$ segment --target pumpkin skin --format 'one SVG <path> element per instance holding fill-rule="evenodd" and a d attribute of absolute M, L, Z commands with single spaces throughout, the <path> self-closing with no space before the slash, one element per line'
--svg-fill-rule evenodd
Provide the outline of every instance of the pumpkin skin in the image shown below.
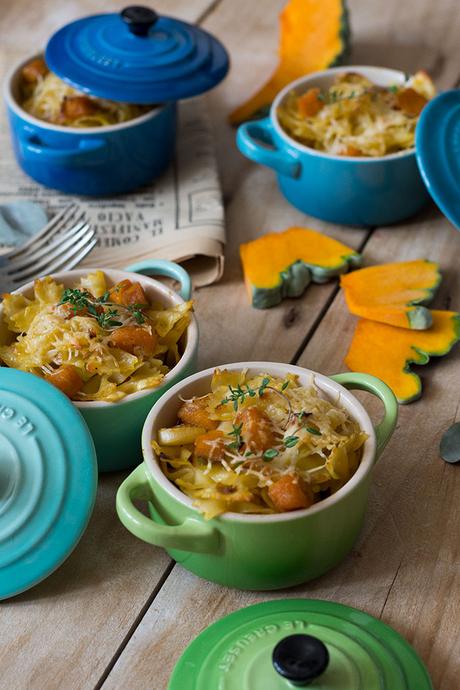
<path fill-rule="evenodd" d="M 344 291 L 347 305 L 351 313 L 364 318 L 389 324 L 398 327 L 419 330 L 429 329 L 432 324 L 432 315 L 429 309 L 422 305 L 430 301 L 441 281 L 441 276 L 438 264 L 427 260 L 416 260 L 412 261 L 385 264 L 364 268 L 341 278 L 340 284 Z"/>
<path fill-rule="evenodd" d="M 252 97 L 232 112 L 229 119 L 232 124 L 238 124 L 252 118 L 264 115 L 279 91 L 292 81 L 313 72 L 323 70 L 341 63 L 349 50 L 350 34 L 347 9 L 345 0 L 289 0 L 280 15 L 279 64 L 270 78 Z"/>
<path fill-rule="evenodd" d="M 411 363 L 419 365 L 428 363 L 431 356 L 441 356 L 447 354 L 460 339 L 460 314 L 449 311 L 432 310 L 433 323 L 430 329 L 423 331 L 415 331 L 364 319 L 359 320 L 348 352 L 344 361 L 350 370 L 371 374 L 381 379 L 392 389 L 400 404 L 406 404 L 412 402 L 420 397 L 422 390 L 421 380 L 417 374 L 410 370 Z"/>
<path fill-rule="evenodd" d="M 240 246 L 240 253 L 246 285 L 252 306 L 260 309 L 269 308 L 281 302 L 284 297 L 299 297 L 310 282 L 322 283 L 346 271 L 351 267 L 358 266 L 362 257 L 352 249 L 334 239 L 308 228 L 293 227 L 279 233 L 269 233 L 255 240 Z"/>

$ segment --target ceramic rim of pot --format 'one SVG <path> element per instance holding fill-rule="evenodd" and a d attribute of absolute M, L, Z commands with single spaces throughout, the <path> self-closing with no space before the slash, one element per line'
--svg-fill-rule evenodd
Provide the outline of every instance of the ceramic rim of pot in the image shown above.
<path fill-rule="evenodd" d="M 376 453 L 376 440 L 374 427 L 368 414 L 358 399 L 343 386 L 337 383 L 327 376 L 299 366 L 282 363 L 263 362 L 242 362 L 222 365 L 221 369 L 236 370 L 246 369 L 277 376 L 292 373 L 301 376 L 310 375 L 320 391 L 329 395 L 334 391 L 345 408 L 359 424 L 361 430 L 369 435 L 364 444 L 364 451 L 358 468 L 352 477 L 337 492 L 308 508 L 283 513 L 265 514 L 245 514 L 228 511 L 216 517 L 227 521 L 260 523 L 302 519 L 306 516 L 314 514 L 326 509 L 350 492 L 367 476 L 374 466 Z M 204 378 L 210 378 L 217 367 L 212 367 L 192 375 L 180 381 L 163 394 L 150 411 L 145 421 L 142 433 L 142 451 L 148 470 L 154 481 L 178 501 L 198 514 L 198 508 L 193 505 L 193 499 L 189 497 L 171 482 L 162 471 L 151 445 L 152 436 L 156 415 L 171 399 L 178 396 L 183 388 Z"/>
<path fill-rule="evenodd" d="M 392 160 L 409 157 L 415 157 L 415 147 L 382 156 L 370 156 L 366 157 L 350 156 L 341 156 L 317 150 L 300 143 L 289 135 L 281 126 L 278 120 L 277 111 L 284 98 L 295 88 L 306 85 L 315 86 L 317 81 L 339 74 L 349 72 L 357 72 L 370 79 L 377 78 L 368 75 L 383 75 L 382 84 L 376 84 L 380 86 L 390 85 L 396 83 L 400 84 L 405 82 L 405 73 L 402 71 L 384 67 L 344 65 L 316 72 L 299 78 L 291 82 L 280 91 L 273 102 L 270 111 L 270 118 L 276 133 L 291 147 L 317 157 L 344 162 L 352 161 L 367 164 L 380 161 Z M 389 82 L 391 77 L 393 81 Z"/>
<path fill-rule="evenodd" d="M 158 387 L 135 392 L 127 395 L 123 399 L 114 402 L 102 401 L 84 401 L 72 400 L 73 404 L 78 408 L 112 407 L 122 405 L 137 399 L 145 397 L 153 392 L 159 392 L 171 378 L 175 378 L 188 364 L 193 355 L 198 343 L 198 328 L 196 318 L 191 312 L 191 319 L 186 331 L 186 344 L 181 357 L 177 364 L 166 373 L 161 383 Z M 135 275 L 143 287 L 146 285 L 156 290 L 166 301 L 175 305 L 182 304 L 185 300 L 177 293 L 153 278 L 140 273 L 136 273 L 119 269 L 107 269 L 90 267 L 86 268 L 52 273 L 50 277 L 58 281 L 64 282 L 68 278 L 78 279 L 96 271 L 103 271 L 106 277 L 110 280 L 112 275 L 116 274 L 116 282 L 126 279 L 132 280 Z M 16 294 L 25 294 L 33 289 L 34 281 L 32 280 L 12 292 Z M 3 308 L 0 304 L 0 318 L 2 318 Z"/>
<path fill-rule="evenodd" d="M 43 53 L 38 53 L 26 59 L 23 59 L 12 68 L 7 74 L 4 81 L 3 93 L 6 104 L 12 110 L 22 119 L 33 125 L 53 131 L 65 133 L 73 133 L 83 137 L 86 134 L 91 134 L 112 132 L 142 124 L 156 117 L 163 111 L 166 106 L 165 104 L 153 105 L 152 109 L 142 115 L 124 122 L 108 125 L 89 127 L 74 127 L 54 124 L 38 118 L 30 114 L 22 108 L 14 94 L 14 88 L 19 77 L 19 73 L 23 66 L 32 60 L 38 58 L 43 58 Z M 80 92 L 84 95 L 93 95 Z"/>

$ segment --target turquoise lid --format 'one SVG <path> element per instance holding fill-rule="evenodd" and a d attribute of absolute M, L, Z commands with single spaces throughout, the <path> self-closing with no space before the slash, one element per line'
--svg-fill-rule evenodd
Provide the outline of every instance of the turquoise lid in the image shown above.
<path fill-rule="evenodd" d="M 432 197 L 445 216 L 453 223 L 456 228 L 460 230 L 460 90 L 451 90 L 441 94 L 429 102 L 422 111 L 416 130 L 416 157 L 424 181 Z"/>
<path fill-rule="evenodd" d="M 223 618 L 207 628 L 190 644 L 179 660 L 170 679 L 168 690 L 291 690 L 295 687 L 307 687 L 311 690 L 433 690 L 427 671 L 411 646 L 393 629 L 371 616 L 356 609 L 332 602 L 305 599 L 271 601 L 244 608 Z"/>
<path fill-rule="evenodd" d="M 0 367 L 0 599 L 10 597 L 28 589 L 44 579 L 64 561 L 74 548 L 86 527 L 94 505 L 97 483 L 96 456 L 92 440 L 83 418 L 68 398 L 52 385 L 34 375 L 13 369 Z"/>

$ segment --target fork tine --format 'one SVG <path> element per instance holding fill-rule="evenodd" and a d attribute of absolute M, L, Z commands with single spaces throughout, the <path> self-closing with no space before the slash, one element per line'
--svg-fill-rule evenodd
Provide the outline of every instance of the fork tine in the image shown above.
<path fill-rule="evenodd" d="M 57 225 L 45 235 L 40 238 L 29 248 L 27 252 L 24 252 L 25 257 L 28 258 L 29 251 L 34 252 L 42 247 L 46 247 L 62 231 L 65 233 L 65 229 L 71 221 L 74 224 L 85 220 L 85 213 L 83 212 L 76 217 L 65 218 Z M 22 254 L 18 257 L 10 257 L 10 260 L 14 260 L 17 258 L 22 258 Z"/>
<path fill-rule="evenodd" d="M 75 254 L 67 253 L 66 257 L 62 257 L 46 268 L 48 269 L 39 275 L 33 275 L 29 277 L 29 280 L 33 279 L 54 273 L 60 270 L 69 270 L 81 262 L 86 255 L 95 247 L 98 239 L 94 238 L 79 251 Z M 10 291 L 18 288 L 23 283 L 15 278 L 11 283 Z M 73 252 L 77 249 L 74 245 Z"/>
<path fill-rule="evenodd" d="M 11 274 L 10 277 L 15 283 L 20 282 L 22 283 L 33 277 L 42 276 L 50 273 L 62 264 L 69 260 L 83 247 L 94 238 L 95 232 L 87 223 L 83 236 L 76 242 L 71 242 L 69 247 L 66 242 L 64 247 L 60 242 L 57 250 L 51 255 L 47 255 L 39 262 Z"/>
<path fill-rule="evenodd" d="M 86 255 L 90 253 L 93 248 L 97 245 L 97 239 L 95 238 L 84 247 L 79 253 L 70 258 L 66 264 L 60 267 L 60 270 L 70 270 L 77 265 L 84 259 Z"/>
<path fill-rule="evenodd" d="M 44 256 L 52 259 L 56 253 L 55 250 L 61 250 L 60 253 L 74 242 L 76 242 L 81 236 L 88 229 L 89 225 L 82 220 L 59 237 L 55 241 L 29 253 L 28 253 L 21 259 L 12 259 L 7 266 L 7 274 L 11 275 L 33 264 L 39 259 Z M 35 270 L 41 266 L 34 266 Z"/>
<path fill-rule="evenodd" d="M 3 259 L 11 259 L 17 257 L 30 247 L 36 243 L 43 244 L 42 240 L 46 241 L 63 227 L 63 226 L 76 212 L 78 208 L 76 204 L 72 203 L 66 207 L 60 212 L 52 218 L 50 222 L 37 234 L 21 246 L 1 255 Z"/>

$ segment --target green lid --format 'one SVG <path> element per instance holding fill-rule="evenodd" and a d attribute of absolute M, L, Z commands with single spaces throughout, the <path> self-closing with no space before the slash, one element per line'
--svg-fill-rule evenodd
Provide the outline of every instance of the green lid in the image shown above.
<path fill-rule="evenodd" d="M 190 644 L 179 660 L 170 679 L 168 690 L 285 690 L 306 685 L 311 690 L 434 690 L 423 664 L 410 645 L 394 630 L 366 613 L 340 604 L 320 600 L 292 599 L 266 602 L 242 609 L 223 618 L 207 628 Z"/>

